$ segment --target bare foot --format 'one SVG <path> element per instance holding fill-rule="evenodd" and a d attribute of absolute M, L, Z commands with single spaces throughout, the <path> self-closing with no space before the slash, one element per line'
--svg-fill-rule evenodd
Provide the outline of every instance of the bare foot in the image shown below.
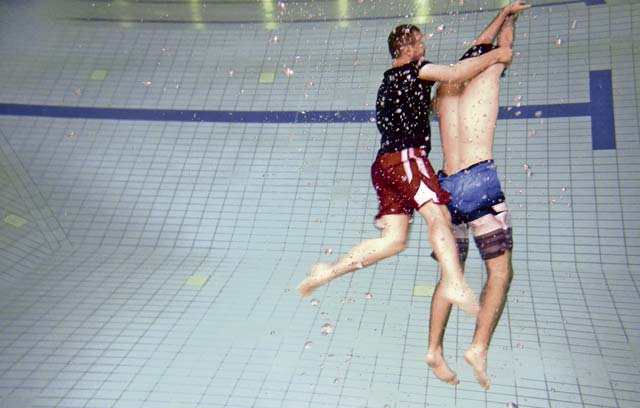
<path fill-rule="evenodd" d="M 473 317 L 477 317 L 480 307 L 477 299 L 473 291 L 469 287 L 463 279 L 460 283 L 448 283 L 440 282 L 439 286 L 441 286 L 441 296 L 450 303 L 457 305 L 461 308 L 468 314 Z"/>
<path fill-rule="evenodd" d="M 442 381 L 448 384 L 452 385 L 456 385 L 460 382 L 455 372 L 449 367 L 441 353 L 428 352 L 426 356 L 426 362 L 431 369 L 435 376 Z"/>
<path fill-rule="evenodd" d="M 314 289 L 330 281 L 335 274 L 331 268 L 331 265 L 322 263 L 313 265 L 312 270 L 308 277 L 301 282 L 297 287 L 297 290 L 302 297 L 306 297 L 310 295 Z"/>
<path fill-rule="evenodd" d="M 486 390 L 488 390 L 490 385 L 486 370 L 487 364 L 487 351 L 472 346 L 465 352 L 464 357 L 468 364 L 471 365 L 474 371 L 474 375 L 478 383 Z"/>

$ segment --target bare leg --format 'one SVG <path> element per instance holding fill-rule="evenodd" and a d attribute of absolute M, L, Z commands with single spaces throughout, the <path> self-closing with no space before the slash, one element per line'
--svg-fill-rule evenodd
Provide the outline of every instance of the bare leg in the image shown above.
<path fill-rule="evenodd" d="M 438 295 L 440 288 L 439 284 L 432 298 L 430 315 L 429 338 L 429 344 L 426 356 L 426 362 L 429 366 L 436 377 L 447 384 L 455 385 L 459 383 L 456 373 L 449 367 L 444 358 L 443 353 L 443 340 L 450 313 L 453 305 Z"/>
<path fill-rule="evenodd" d="M 465 360 L 472 366 L 477 381 L 485 389 L 489 389 L 489 382 L 487 374 L 487 355 L 490 342 L 505 305 L 506 297 L 513 275 L 511 263 L 511 251 L 507 250 L 504 254 L 498 257 L 485 261 L 488 273 L 488 278 L 481 296 L 481 306 L 472 343 L 464 355 Z"/>
<path fill-rule="evenodd" d="M 357 245 L 333 264 L 319 263 L 314 265 L 309 276 L 298 285 L 297 290 L 301 296 L 306 297 L 316 288 L 340 276 L 372 264 L 380 260 L 399 253 L 404 249 L 408 232 L 410 217 L 406 215 L 385 215 L 378 220 L 383 226 L 381 237 L 366 240 Z"/>
<path fill-rule="evenodd" d="M 440 264 L 442 272 L 440 281 L 437 290 L 434 294 L 434 298 L 441 297 L 445 301 L 459 306 L 467 313 L 475 317 L 479 309 L 478 302 L 473 292 L 469 287 L 464 278 L 450 221 L 450 216 L 446 206 L 435 204 L 432 200 L 421 207 L 419 211 L 428 224 L 429 238 L 434 252 Z"/>

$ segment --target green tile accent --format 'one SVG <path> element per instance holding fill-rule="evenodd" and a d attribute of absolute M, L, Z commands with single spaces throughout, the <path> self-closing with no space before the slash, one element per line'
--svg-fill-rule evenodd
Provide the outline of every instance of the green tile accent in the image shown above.
<path fill-rule="evenodd" d="M 431 285 L 418 285 L 414 287 L 413 295 L 417 297 L 431 297 L 433 294 L 435 290 L 435 286 Z"/>
<path fill-rule="evenodd" d="M 275 78 L 275 73 L 271 72 L 264 72 L 260 74 L 259 81 L 257 81 L 261 84 L 269 84 L 274 82 Z"/>
<path fill-rule="evenodd" d="M 188 286 L 197 287 L 199 288 L 204 286 L 207 282 L 209 278 L 208 276 L 200 275 L 192 275 L 187 279 L 186 284 Z"/>
<path fill-rule="evenodd" d="M 105 79 L 107 75 L 107 70 L 99 69 L 92 71 L 90 78 L 92 80 L 101 81 Z"/>
<path fill-rule="evenodd" d="M 5 217 L 4 216 L 3 222 L 9 225 L 13 226 L 17 228 L 20 228 L 29 222 L 25 219 L 17 215 L 13 214 L 10 214 Z"/>

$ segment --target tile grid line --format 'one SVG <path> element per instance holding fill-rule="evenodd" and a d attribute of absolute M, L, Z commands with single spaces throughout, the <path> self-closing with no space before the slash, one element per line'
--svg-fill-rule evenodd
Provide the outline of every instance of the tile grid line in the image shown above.
<path fill-rule="evenodd" d="M 60 369 L 55 375 L 51 377 L 45 386 L 44 385 L 37 399 L 48 398 L 48 394 L 51 390 L 49 389 L 56 379 L 62 372 Z M 78 270 L 81 267 L 82 263 L 86 261 L 90 254 L 86 254 L 86 258 L 82 261 L 77 263 L 74 267 L 74 271 Z M 105 257 L 100 263 L 97 268 L 107 264 L 110 259 L 109 257 Z M 125 264 L 127 259 L 125 258 L 119 260 L 119 266 Z M 69 318 L 76 310 L 71 310 L 65 318 Z M 64 396 L 57 396 L 57 402 L 61 402 L 64 398 Z M 79 248 L 75 248 L 72 252 L 72 254 L 79 253 Z M 73 334 L 73 332 L 67 334 L 66 340 L 70 338 Z M 64 263 L 67 259 L 60 259 L 58 263 Z M 72 388 L 71 386 L 64 395 L 68 395 Z M 88 299 L 90 295 L 87 294 L 83 299 Z M 87 343 L 96 336 L 94 334 L 87 342 Z M 34 408 L 38 408 L 37 402 L 34 403 Z M 105 276 L 103 282 L 107 280 L 108 276 Z M 112 253 L 113 254 L 117 251 L 113 248 Z M 41 363 L 39 367 L 42 367 L 45 363 Z M 76 383 L 80 380 L 76 380 Z"/>

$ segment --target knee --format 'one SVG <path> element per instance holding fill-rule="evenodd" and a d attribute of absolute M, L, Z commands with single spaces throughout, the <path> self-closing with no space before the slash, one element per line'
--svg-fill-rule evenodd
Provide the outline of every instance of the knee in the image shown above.
<path fill-rule="evenodd" d="M 508 287 L 512 281 L 514 276 L 510 261 L 508 250 L 502 255 L 496 258 L 491 259 L 486 261 L 487 271 L 490 279 L 494 281 L 498 281 L 503 282 L 504 285 Z"/>
<path fill-rule="evenodd" d="M 388 250 L 394 254 L 396 254 L 402 252 L 406 247 L 406 237 L 396 236 L 392 236 L 394 237 L 387 237 L 386 242 Z"/>

